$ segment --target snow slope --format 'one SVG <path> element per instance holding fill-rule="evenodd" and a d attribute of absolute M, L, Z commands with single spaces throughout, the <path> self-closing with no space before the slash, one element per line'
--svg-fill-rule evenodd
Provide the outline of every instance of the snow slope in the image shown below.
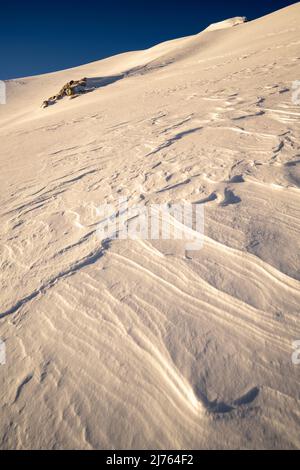
<path fill-rule="evenodd" d="M 0 230 L 1 295 L 0 336 L 6 347 L 6 365 L 0 365 L 1 400 L 0 445 L 2 449 L 201 448 L 300 448 L 299 365 L 292 364 L 293 341 L 300 340 L 299 303 L 300 154 L 299 133 L 300 106 L 292 83 L 300 78 L 300 3 L 259 19 L 229 27 L 213 27 L 191 37 L 166 42 L 147 50 L 123 54 L 69 70 L 7 82 L 7 104 L 0 106 L 1 221 Z M 96 234 L 99 218 L 96 208 L 103 203 L 115 203 L 120 196 L 127 196 L 130 204 L 147 204 L 188 202 L 205 206 L 205 237 L 203 249 L 186 253 L 184 241 L 118 240 L 102 244 Z M 40 109 L 41 102 L 58 91 L 65 82 L 85 76 L 98 88 L 73 100 L 65 99 L 48 108 Z"/>

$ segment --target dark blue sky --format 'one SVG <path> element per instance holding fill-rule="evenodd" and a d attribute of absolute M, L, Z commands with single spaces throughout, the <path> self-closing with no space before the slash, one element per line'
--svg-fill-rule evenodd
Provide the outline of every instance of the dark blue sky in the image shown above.
<path fill-rule="evenodd" d="M 244 0 L 223 1 L 211 0 L 206 2 L 198 0 L 106 0 L 102 1 L 88 0 L 59 1 L 55 0 L 21 1 L 6 0 L 0 3 L 0 79 L 14 78 L 48 72 L 67 68 L 96 60 L 126 51 L 146 48 L 166 40 L 197 33 L 211 23 L 235 16 L 246 16 L 253 19 L 297 2 L 286 0 Z"/>

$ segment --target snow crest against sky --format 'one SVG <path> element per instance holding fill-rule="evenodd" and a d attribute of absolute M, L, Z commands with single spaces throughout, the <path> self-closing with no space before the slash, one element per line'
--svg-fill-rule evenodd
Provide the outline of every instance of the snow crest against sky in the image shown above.
<path fill-rule="evenodd" d="M 297 2 L 284 0 L 245 1 L 241 0 L 223 1 L 213 0 L 206 2 L 195 0 L 154 0 L 150 1 L 132 0 L 115 0 L 111 2 L 91 0 L 87 2 L 75 0 L 71 1 L 39 1 L 27 1 L 1 2 L 0 9 L 1 24 L 0 33 L 0 79 L 14 78 L 60 70 L 96 60 L 122 52 L 146 48 L 166 40 L 181 37 L 199 32 L 211 23 L 235 16 L 247 16 L 250 20 Z"/>

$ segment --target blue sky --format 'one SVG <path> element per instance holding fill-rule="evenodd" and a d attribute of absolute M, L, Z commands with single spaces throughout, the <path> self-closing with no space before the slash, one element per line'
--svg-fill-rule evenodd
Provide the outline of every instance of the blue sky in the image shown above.
<path fill-rule="evenodd" d="M 211 23 L 235 16 L 247 16 L 250 20 L 297 2 L 285 0 L 270 0 L 250 1 L 246 0 L 222 1 L 212 0 L 205 2 L 198 0 L 139 0 L 71 1 L 29 1 L 31 0 L 0 2 L 0 79 L 16 78 L 59 70 L 86 63 L 126 51 L 146 48 L 166 40 L 197 33 Z"/>

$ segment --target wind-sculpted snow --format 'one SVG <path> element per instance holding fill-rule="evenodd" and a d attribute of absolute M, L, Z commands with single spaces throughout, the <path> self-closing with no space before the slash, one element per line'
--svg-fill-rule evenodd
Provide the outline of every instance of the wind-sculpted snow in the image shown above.
<path fill-rule="evenodd" d="M 1 206 L 0 247 L 1 287 L 0 338 L 6 345 L 6 364 L 0 365 L 1 397 L 0 448 L 98 449 L 103 448 L 299 448 L 299 366 L 292 363 L 293 342 L 300 339 L 299 231 L 300 227 L 300 109 L 294 84 L 300 79 L 300 9 L 298 4 L 252 22 L 229 21 L 231 28 L 214 28 L 192 36 L 54 74 L 7 82 L 7 104 L 0 107 L 1 171 Z M 117 207 L 120 198 L 127 198 L 129 207 L 189 203 L 204 209 L 204 244 L 200 250 L 188 250 L 184 240 L 144 239 L 99 239 L 99 207 L 106 203 Z M 92 93 L 61 101 L 46 109 L 39 108 L 44 96 L 49 96 L 64 83 L 84 76 L 97 85 Z M 135 219 L 128 216 L 127 225 L 133 224 Z"/>

